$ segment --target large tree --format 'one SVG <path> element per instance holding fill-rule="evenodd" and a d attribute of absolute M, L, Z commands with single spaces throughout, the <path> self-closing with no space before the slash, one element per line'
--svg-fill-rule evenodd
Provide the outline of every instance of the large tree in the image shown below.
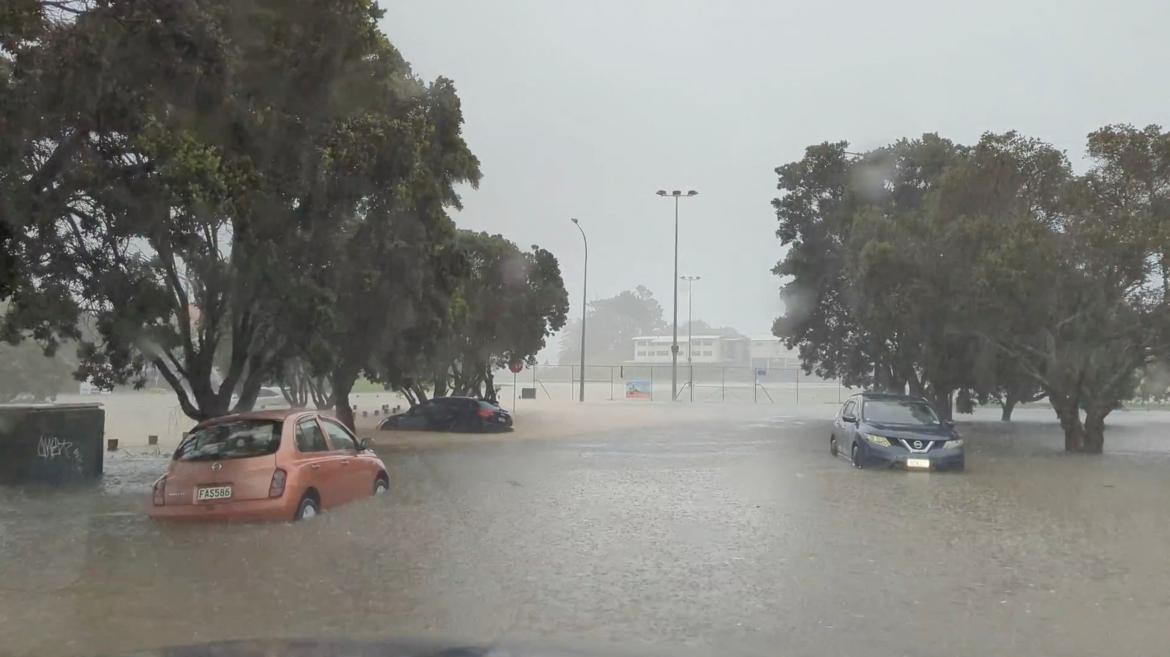
<path fill-rule="evenodd" d="M 806 368 L 826 377 L 841 377 L 847 384 L 906 390 L 930 397 L 944 416 L 950 417 L 952 392 L 965 385 L 973 352 L 972 337 L 956 329 L 966 322 L 966 307 L 958 302 L 965 281 L 955 259 L 964 257 L 968 241 L 978 237 L 979 228 L 947 210 L 941 191 L 947 173 L 967 156 L 967 150 L 933 134 L 854 157 L 845 152 L 845 144 L 826 144 L 808 149 L 804 160 L 777 169 L 784 194 L 774 202 L 781 225 L 778 234 L 789 250 L 774 272 L 788 278 L 783 294 L 787 314 L 776 321 L 774 332 L 799 349 Z"/>
<path fill-rule="evenodd" d="M 556 257 L 536 245 L 527 253 L 502 236 L 459 230 L 455 242 L 458 272 L 451 292 L 446 319 L 433 328 L 439 332 L 427 358 L 413 363 L 419 369 L 410 374 L 399 373 L 396 378 L 411 384 L 406 388 L 413 403 L 426 395 L 426 380 L 434 396 L 450 394 L 480 396 L 495 401 L 494 371 L 511 363 L 535 364 L 535 355 L 545 346 L 547 338 L 565 325 L 568 308 L 568 299 Z"/>
<path fill-rule="evenodd" d="M 442 234 L 426 227 L 438 208 L 452 200 L 451 184 L 478 174 L 459 136 L 458 104 L 447 81 L 423 85 L 375 25 L 381 11 L 369 0 L 279 2 L 275 0 L 164 0 L 143 4 L 124 0 L 103 3 L 43 39 L 43 45 L 16 58 L 26 113 L 20 177 L 31 181 L 13 209 L 29 219 L 21 257 L 35 269 L 17 289 L 8 334 L 24 329 L 47 341 L 69 332 L 78 309 L 93 315 L 101 337 L 83 349 L 81 373 L 105 384 L 135 378 L 149 361 L 174 388 L 184 411 L 194 419 L 223 414 L 234 397 L 238 408 L 249 408 L 262 381 L 274 377 L 284 359 L 309 343 L 304 330 L 322 319 L 321 332 L 336 337 L 344 328 L 335 314 L 356 307 L 335 293 L 363 288 L 362 267 L 338 260 L 348 248 L 367 248 L 365 265 L 381 251 L 388 265 L 366 273 L 379 286 L 404 253 L 426 250 Z M 344 386 L 333 393 L 348 410 Z M 344 380 L 355 367 L 346 359 Z"/>
<path fill-rule="evenodd" d="M 666 328 L 662 307 L 647 287 L 639 285 L 634 290 L 625 290 L 615 296 L 588 302 L 586 313 L 586 348 L 588 359 L 594 363 L 619 364 L 633 357 L 634 337 L 657 334 Z M 569 322 L 560 336 L 559 363 L 564 364 L 580 363 L 581 335 L 581 321 L 577 318 Z"/>
<path fill-rule="evenodd" d="M 11 401 L 21 396 L 26 396 L 35 401 L 55 399 L 57 394 L 67 389 L 72 380 L 70 374 L 76 365 L 65 359 L 61 349 L 51 356 L 46 356 L 38 346 L 30 342 L 14 345 L 0 342 L 0 370 L 3 374 L 0 378 L 0 402 Z"/>
<path fill-rule="evenodd" d="M 1068 185 L 1060 211 L 1040 221 L 1025 220 L 1013 228 L 1012 238 L 984 255 L 984 271 L 993 283 L 984 318 L 998 317 L 999 344 L 1045 391 L 1064 429 L 1066 451 L 1102 452 L 1106 417 L 1134 395 L 1144 369 L 1164 354 L 1167 347 L 1168 291 L 1166 226 L 1170 219 L 1170 135 L 1154 125 L 1142 130 L 1127 126 L 1108 126 L 1089 135 L 1088 152 L 1094 167 Z"/>
<path fill-rule="evenodd" d="M 1141 368 L 1165 352 L 1167 342 L 1167 235 L 1170 147 L 1162 130 L 1112 126 L 1089 135 L 1089 154 L 1095 166 L 1083 176 L 1074 176 L 1063 154 L 1047 144 L 1012 133 L 986 135 L 973 147 L 958 147 L 931 135 L 851 158 L 840 143 L 811 147 L 802 161 L 778 168 L 783 196 L 774 201 L 781 224 L 778 234 L 789 249 L 775 273 L 785 277 L 786 312 L 773 329 L 792 346 L 798 346 L 806 368 L 854 383 L 904 389 L 930 397 L 947 416 L 952 391 L 962 390 L 964 399 L 1002 397 L 1006 415 L 1019 400 L 1046 395 L 1060 419 L 1069 451 L 1101 452 L 1105 417 L 1133 393 Z"/>

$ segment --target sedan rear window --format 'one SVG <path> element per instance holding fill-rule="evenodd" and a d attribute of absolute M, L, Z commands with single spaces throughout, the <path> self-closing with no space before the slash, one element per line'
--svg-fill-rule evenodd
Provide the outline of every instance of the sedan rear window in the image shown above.
<path fill-rule="evenodd" d="M 274 454 L 279 447 L 282 428 L 282 422 L 268 420 L 242 420 L 222 423 L 195 430 L 181 443 L 174 455 L 175 461 L 221 460 L 253 457 Z"/>
<path fill-rule="evenodd" d="M 935 425 L 940 422 L 932 409 L 924 402 L 912 400 L 866 400 L 863 405 L 864 420 L 879 423 L 919 425 Z"/>

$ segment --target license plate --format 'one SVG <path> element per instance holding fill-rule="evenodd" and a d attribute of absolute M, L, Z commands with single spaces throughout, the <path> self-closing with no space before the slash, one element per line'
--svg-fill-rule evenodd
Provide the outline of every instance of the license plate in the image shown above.
<path fill-rule="evenodd" d="M 918 459 L 912 458 L 906 460 L 906 467 L 914 469 L 930 469 L 930 459 Z"/>
<path fill-rule="evenodd" d="M 212 487 L 206 487 L 198 488 L 196 496 L 197 501 L 222 500 L 231 498 L 232 494 L 232 486 L 214 486 Z"/>

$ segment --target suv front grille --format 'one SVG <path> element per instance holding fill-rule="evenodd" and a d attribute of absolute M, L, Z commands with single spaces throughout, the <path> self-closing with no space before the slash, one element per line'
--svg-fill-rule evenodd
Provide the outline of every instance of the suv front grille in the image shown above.
<path fill-rule="evenodd" d="M 920 453 L 929 451 L 937 446 L 936 443 L 941 443 L 945 441 L 922 439 L 908 439 L 901 438 L 894 439 L 896 443 L 912 452 Z"/>

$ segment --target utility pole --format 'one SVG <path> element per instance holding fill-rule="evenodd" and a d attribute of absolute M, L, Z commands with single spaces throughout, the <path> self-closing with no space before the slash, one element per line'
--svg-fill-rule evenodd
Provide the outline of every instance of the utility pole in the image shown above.
<path fill-rule="evenodd" d="M 586 236 L 577 218 L 571 218 L 572 223 L 576 225 L 581 234 L 584 244 L 584 257 L 583 278 L 582 301 L 581 340 L 581 375 L 579 393 L 579 402 L 584 402 L 585 382 L 585 365 L 586 349 L 585 345 L 586 317 L 586 309 L 587 299 L 586 295 L 587 283 L 588 245 Z"/>
<path fill-rule="evenodd" d="M 678 315 L 678 284 L 678 244 L 679 238 L 678 225 L 679 199 L 683 197 L 694 197 L 699 193 L 694 190 L 689 190 L 685 194 L 679 190 L 674 190 L 668 194 L 665 190 L 657 190 L 657 195 L 661 197 L 673 197 L 675 202 L 674 241 L 674 260 L 673 293 L 673 329 L 671 350 L 672 354 L 672 401 L 677 401 L 677 381 L 678 329 L 677 325 Z"/>
<path fill-rule="evenodd" d="M 687 343 L 688 347 L 687 361 L 688 369 L 688 385 L 690 396 L 690 401 L 694 402 L 694 393 L 693 370 L 692 357 L 694 350 L 692 335 L 693 312 L 692 293 L 693 285 L 695 281 L 701 280 L 701 276 L 693 275 L 684 275 L 679 278 L 688 282 L 688 339 Z"/>

